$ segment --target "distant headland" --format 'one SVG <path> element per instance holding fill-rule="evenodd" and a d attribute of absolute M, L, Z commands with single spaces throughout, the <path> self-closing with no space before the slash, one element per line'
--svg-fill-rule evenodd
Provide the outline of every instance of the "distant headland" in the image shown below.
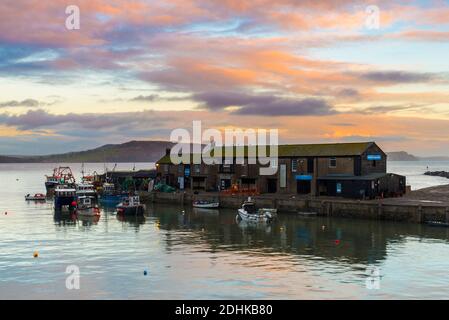
<path fill-rule="evenodd" d="M 10 155 L 0 156 L 0 163 L 78 163 L 87 162 L 95 163 L 112 162 L 116 163 L 125 162 L 154 162 L 158 160 L 164 155 L 167 148 L 171 148 L 174 144 L 168 141 L 131 141 L 120 144 L 109 144 L 96 148 L 84 151 L 45 155 L 33 156 Z M 417 161 L 421 160 L 432 161 L 444 161 L 449 160 L 449 157 L 442 156 L 424 157 L 415 156 L 404 151 L 398 151 L 394 152 L 387 152 L 388 161 Z"/>

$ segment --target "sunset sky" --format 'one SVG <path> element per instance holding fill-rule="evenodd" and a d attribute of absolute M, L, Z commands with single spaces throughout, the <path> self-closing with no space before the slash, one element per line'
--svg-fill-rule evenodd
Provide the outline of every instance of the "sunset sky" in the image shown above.
<path fill-rule="evenodd" d="M 168 140 L 173 128 L 192 128 L 192 120 L 201 120 L 206 128 L 278 128 L 282 143 L 375 141 L 387 151 L 405 150 L 416 155 L 449 155 L 449 1 L 415 1 L 217 0 L 122 1 L 116 0 L 1 0 L 0 5 L 0 154 L 41 154 L 83 150 L 109 143 L 120 143 L 132 140 Z M 66 29 L 66 8 L 71 4 L 80 8 L 80 30 Z M 375 4 L 379 9 L 379 28 L 368 27 L 366 7 Z"/>

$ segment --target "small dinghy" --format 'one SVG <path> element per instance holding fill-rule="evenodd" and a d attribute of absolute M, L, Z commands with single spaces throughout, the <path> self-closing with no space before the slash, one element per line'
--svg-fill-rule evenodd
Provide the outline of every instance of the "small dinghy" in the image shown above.
<path fill-rule="evenodd" d="M 29 194 L 28 193 L 25 197 L 25 200 L 30 201 L 44 201 L 46 200 L 46 196 L 44 194 L 38 193 L 33 196 Z"/>
<path fill-rule="evenodd" d="M 315 212 L 298 212 L 298 215 L 304 217 L 316 217 L 317 215 L 317 213 Z"/>
<path fill-rule="evenodd" d="M 92 196 L 82 196 L 78 197 L 76 212 L 78 216 L 93 217 L 100 216 L 100 211 L 99 207 L 95 204 L 94 203 L 95 198 Z"/>
<path fill-rule="evenodd" d="M 116 206 L 117 212 L 117 214 L 122 215 L 131 216 L 139 215 L 143 215 L 145 210 L 145 205 L 140 203 L 140 199 L 139 196 L 130 196 L 124 198 L 121 203 Z"/>
<path fill-rule="evenodd" d="M 242 220 L 250 222 L 256 222 L 269 223 L 273 221 L 277 216 L 277 209 L 264 208 L 256 209 L 255 202 L 254 204 L 249 197 L 248 200 L 244 202 L 242 206 L 238 211 L 238 215 Z"/>
<path fill-rule="evenodd" d="M 193 202 L 193 207 L 196 208 L 202 208 L 206 209 L 217 208 L 219 207 L 219 202 L 215 202 L 199 200 Z"/>
<path fill-rule="evenodd" d="M 444 222 L 440 221 L 425 221 L 426 224 L 431 226 L 442 227 L 449 227 L 449 223 Z"/>

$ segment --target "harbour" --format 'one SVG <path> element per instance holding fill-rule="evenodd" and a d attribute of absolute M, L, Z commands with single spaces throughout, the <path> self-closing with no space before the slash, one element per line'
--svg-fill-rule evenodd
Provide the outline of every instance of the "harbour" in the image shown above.
<path fill-rule="evenodd" d="M 303 216 L 280 210 L 277 219 L 269 224 L 254 225 L 236 221 L 236 209 L 225 208 L 220 198 L 220 209 L 193 209 L 191 204 L 147 202 L 145 213 L 140 217 L 120 217 L 114 208 L 100 205 L 101 215 L 98 220 L 55 214 L 52 201 L 26 202 L 23 197 L 24 193 L 34 193 L 44 188 L 43 177 L 53 165 L 46 164 L 9 164 L 0 166 L 5 183 L 1 187 L 0 207 L 2 214 L 0 218 L 0 296 L 4 299 L 23 298 L 40 299 L 118 299 L 122 298 L 139 299 L 338 299 L 444 298 L 448 295 L 446 271 L 449 266 L 442 257 L 449 253 L 449 229 L 429 226 L 424 224 L 372 219 L 358 219 L 330 216 Z M 71 265 L 79 266 L 81 277 L 80 290 L 66 290 L 66 268 Z M 366 287 L 372 268 L 380 271 L 380 288 L 375 290 Z M 84 164 L 87 168 L 101 172 L 102 164 Z M 69 164 L 76 176 L 82 164 Z M 155 165 L 140 163 L 135 170 L 150 168 Z M 124 170 L 132 168 L 134 164 L 119 164 Z M 39 257 L 32 257 L 35 251 Z"/>

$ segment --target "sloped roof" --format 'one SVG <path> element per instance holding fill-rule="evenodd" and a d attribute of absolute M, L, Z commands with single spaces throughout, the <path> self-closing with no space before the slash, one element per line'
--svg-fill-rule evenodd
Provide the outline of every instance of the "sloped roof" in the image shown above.
<path fill-rule="evenodd" d="M 376 144 L 373 142 L 358 142 L 354 143 L 339 143 L 317 144 L 303 144 L 281 145 L 278 146 L 278 157 L 315 157 L 319 156 L 323 157 L 338 156 L 353 156 L 362 155 L 371 145 Z M 163 164 L 169 164 L 171 163 L 169 155 L 165 155 L 156 163 Z M 242 147 L 237 147 L 235 146 L 227 148 L 233 148 L 233 154 L 235 155 L 238 148 L 244 148 L 244 155 L 248 156 L 248 146 Z M 225 153 L 225 147 L 221 147 L 223 156 Z M 269 155 L 269 148 L 265 146 L 267 153 Z M 256 150 L 262 147 L 257 146 Z"/>

